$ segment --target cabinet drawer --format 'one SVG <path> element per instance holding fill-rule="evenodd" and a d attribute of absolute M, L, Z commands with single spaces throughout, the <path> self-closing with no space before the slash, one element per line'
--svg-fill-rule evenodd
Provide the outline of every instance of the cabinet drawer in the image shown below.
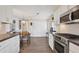
<path fill-rule="evenodd" d="M 14 36 L 16 37 L 13 37 L 2 42 L 0 42 L 0 53 L 9 53 L 15 51 L 19 51 L 18 50 L 20 46 L 19 47 L 20 43 L 20 39 L 19 36 Z M 17 50 L 15 50 L 15 49 L 16 49 Z"/>
<path fill-rule="evenodd" d="M 69 52 L 74 53 L 79 53 L 79 46 L 76 45 L 72 43 L 69 43 Z"/>
<path fill-rule="evenodd" d="M 70 50 L 69 53 L 75 53 L 75 52 Z"/>
<path fill-rule="evenodd" d="M 19 43 L 20 41 L 20 40 L 19 36 L 16 36 L 10 39 L 8 44 L 14 45 Z"/>
<path fill-rule="evenodd" d="M 75 51 L 69 51 L 69 53 L 79 53 L 79 52 Z"/>
<path fill-rule="evenodd" d="M 7 47 L 8 45 L 8 40 L 4 40 L 6 41 L 0 42 L 0 51 Z"/>

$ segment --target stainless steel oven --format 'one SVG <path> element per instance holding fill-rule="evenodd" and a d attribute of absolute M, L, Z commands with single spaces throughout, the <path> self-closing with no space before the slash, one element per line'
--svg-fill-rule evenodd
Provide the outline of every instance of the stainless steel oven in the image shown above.
<path fill-rule="evenodd" d="M 56 36 L 54 36 L 54 50 L 59 53 L 68 53 L 69 51 L 69 43 L 67 39 Z"/>

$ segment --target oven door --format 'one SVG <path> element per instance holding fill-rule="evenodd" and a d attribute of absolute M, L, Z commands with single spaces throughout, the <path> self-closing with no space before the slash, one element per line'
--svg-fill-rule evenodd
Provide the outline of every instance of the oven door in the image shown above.
<path fill-rule="evenodd" d="M 59 41 L 55 40 L 54 43 L 54 48 L 56 52 L 61 53 L 68 53 L 68 46 Z"/>

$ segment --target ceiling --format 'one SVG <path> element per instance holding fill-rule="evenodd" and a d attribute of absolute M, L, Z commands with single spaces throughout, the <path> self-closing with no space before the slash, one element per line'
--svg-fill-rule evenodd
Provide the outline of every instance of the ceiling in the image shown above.
<path fill-rule="evenodd" d="M 56 8 L 59 8 L 59 5 L 15 5 L 17 6 L 13 6 L 13 15 L 16 17 L 23 19 L 27 19 L 40 20 L 44 20 L 48 19 L 52 14 L 53 16 L 54 11 L 58 9 Z"/>

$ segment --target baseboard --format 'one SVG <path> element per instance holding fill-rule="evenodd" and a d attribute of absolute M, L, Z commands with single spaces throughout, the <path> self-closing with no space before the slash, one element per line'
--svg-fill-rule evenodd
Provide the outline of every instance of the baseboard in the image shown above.
<path fill-rule="evenodd" d="M 32 35 L 29 37 L 48 37 L 45 35 L 41 35 L 43 36 L 39 35 Z"/>

